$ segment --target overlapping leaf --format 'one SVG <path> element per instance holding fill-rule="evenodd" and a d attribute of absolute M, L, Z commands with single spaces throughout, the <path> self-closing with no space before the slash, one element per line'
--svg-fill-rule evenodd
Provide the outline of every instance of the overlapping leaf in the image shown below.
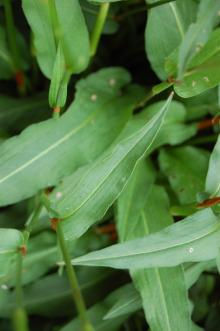
<path fill-rule="evenodd" d="M 64 179 L 60 186 L 52 193 L 49 199 L 50 208 L 57 217 L 64 219 L 63 226 L 66 238 L 77 237 L 81 235 L 93 224 L 102 218 L 107 210 L 115 200 L 122 190 L 138 161 L 150 148 L 156 136 L 163 124 L 166 113 L 172 98 L 172 94 L 160 111 L 148 122 L 144 126 L 140 126 L 129 135 L 120 139 L 105 153 L 95 162 L 91 165 L 81 168 L 71 176 Z"/>
<path fill-rule="evenodd" d="M 146 318 L 151 330 L 186 330 L 190 329 L 190 316 L 189 305 L 182 266 L 177 266 L 172 268 L 155 268 L 136 270 L 130 269 L 131 276 L 133 280 L 134 284 L 141 296 Z M 139 238 L 160 230 L 172 223 L 172 218 L 169 212 L 169 203 L 165 191 L 159 186 L 152 186 L 152 182 L 154 178 L 153 172 L 150 165 L 146 166 L 145 162 L 141 161 L 135 170 L 124 190 L 118 200 L 118 217 L 117 219 L 119 238 L 123 241 Z M 174 304 L 176 308 L 175 312 L 173 309 Z M 158 299 L 161 304 L 157 305 Z M 171 284 L 170 279 L 173 280 Z"/>
<path fill-rule="evenodd" d="M 189 146 L 184 147 L 179 147 L 171 149 L 164 149 L 160 151 L 159 158 L 160 167 L 163 172 L 167 176 L 169 181 L 172 188 L 176 194 L 181 204 L 186 204 L 195 202 L 197 193 L 204 191 L 205 181 L 207 170 L 208 169 L 209 153 L 204 150 Z"/>
<path fill-rule="evenodd" d="M 118 316 L 131 314 L 142 308 L 142 303 L 140 295 L 138 291 L 137 291 L 132 283 L 124 285 L 121 289 L 121 293 L 120 297 L 114 304 L 105 316 L 105 319 L 108 319 L 118 317 Z M 186 284 L 187 290 L 196 282 L 203 271 L 208 270 L 216 266 L 215 260 L 210 260 L 212 261 L 207 261 L 198 263 L 186 264 L 184 267 L 184 273 Z"/>
<path fill-rule="evenodd" d="M 121 244 L 117 244 L 102 250 L 94 252 L 73 260 L 73 263 L 83 265 L 110 266 L 116 268 L 142 268 L 174 266 L 186 262 L 194 262 L 203 261 L 215 258 L 219 251 L 220 229 L 220 225 L 218 217 L 214 215 L 210 209 L 206 209 L 198 212 L 191 216 L 164 229 L 159 232 L 150 235 L 144 238 L 133 240 Z"/>
<path fill-rule="evenodd" d="M 217 23 L 218 15 L 220 8 L 220 4 L 218 0 L 202 0 L 199 5 L 199 8 L 196 23 L 191 24 L 188 29 L 180 46 L 179 52 L 178 67 L 178 79 L 182 79 L 182 77 L 190 61 L 196 53 L 197 49 L 207 41 L 210 33 L 215 24 Z"/>
<path fill-rule="evenodd" d="M 12 260 L 17 254 L 19 250 L 20 246 L 22 246 L 23 242 L 23 236 L 21 232 L 17 230 L 13 229 L 0 229 L 0 277 L 2 277 L 6 275 L 9 267 Z"/>
<path fill-rule="evenodd" d="M 50 317 L 54 317 L 70 315 L 74 312 L 74 305 L 72 299 L 72 292 L 68 280 L 64 275 L 62 276 L 56 274 L 52 274 L 37 280 L 32 284 L 27 285 L 23 288 L 24 292 L 23 301 L 25 308 L 29 314 L 32 314 Z M 94 298 L 99 299 L 99 294 L 95 295 L 94 292 L 98 292 L 97 289 L 105 283 L 110 274 L 109 269 L 101 273 L 99 268 L 95 269 L 91 272 L 90 272 L 84 268 L 76 272 L 79 279 L 80 287 L 89 304 L 94 304 Z M 10 291 L 0 287 L 0 305 L 1 309 L 0 314 L 1 318 L 10 316 L 16 304 L 15 301 L 15 291 Z"/>
<path fill-rule="evenodd" d="M 220 54 L 219 42 L 220 38 L 220 29 L 218 29 L 212 33 L 210 39 L 200 51 L 192 60 L 189 65 L 189 70 L 185 74 L 182 80 L 175 84 L 175 89 L 176 93 L 182 97 L 187 98 L 194 96 L 203 92 L 218 85 L 219 81 L 219 76 L 220 68 L 219 64 Z"/>
<path fill-rule="evenodd" d="M 107 148 L 116 137 L 127 121 L 135 104 L 139 99 L 141 90 L 137 87 L 130 87 L 128 92 L 125 91 L 123 95 L 120 95 L 120 89 L 126 85 L 130 80 L 128 73 L 122 69 L 117 68 L 113 69 L 108 68 L 92 75 L 77 84 L 77 91 L 74 103 L 70 107 L 68 111 L 58 120 L 52 119 L 29 127 L 25 130 L 19 136 L 11 138 L 1 145 L 0 150 L 1 155 L 0 168 L 0 206 L 16 202 L 31 196 L 36 193 L 41 189 L 56 184 L 60 178 L 71 173 L 76 167 L 91 161 Z M 112 79 L 114 83 L 112 87 Z"/>
<path fill-rule="evenodd" d="M 147 54 L 151 64 L 154 70 L 162 81 L 167 78 L 167 74 L 164 67 L 166 58 L 180 45 L 184 37 L 185 32 L 188 26 L 194 21 L 196 13 L 197 6 L 193 1 L 189 0 L 177 0 L 177 1 L 168 3 L 151 9 L 149 10 L 147 24 L 145 35 L 145 42 Z"/>
<path fill-rule="evenodd" d="M 35 50 L 38 62 L 41 69 L 45 76 L 49 78 L 51 77 L 55 58 L 56 56 L 56 44 L 50 12 L 50 6 L 49 1 L 39 0 L 23 0 L 22 5 L 24 13 L 31 27 L 34 37 L 34 42 Z"/>
<path fill-rule="evenodd" d="M 219 169 L 220 163 L 220 138 L 219 136 L 215 146 L 210 158 L 209 166 L 207 175 L 206 180 L 206 187 L 205 185 L 206 190 L 210 195 L 214 196 L 218 196 L 220 193 L 220 177 L 218 169 Z"/>

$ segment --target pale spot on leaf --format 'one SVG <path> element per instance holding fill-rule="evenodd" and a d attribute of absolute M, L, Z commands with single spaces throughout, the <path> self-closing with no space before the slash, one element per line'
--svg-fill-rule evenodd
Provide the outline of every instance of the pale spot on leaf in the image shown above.
<path fill-rule="evenodd" d="M 91 96 L 91 100 L 94 101 L 98 100 L 97 99 L 97 95 L 96 94 L 92 94 Z"/>
<path fill-rule="evenodd" d="M 60 199 L 62 197 L 62 193 L 61 192 L 57 192 L 56 195 L 56 199 Z"/>
<path fill-rule="evenodd" d="M 112 77 L 109 81 L 109 85 L 112 86 L 114 86 L 116 84 L 116 80 L 113 78 Z"/>

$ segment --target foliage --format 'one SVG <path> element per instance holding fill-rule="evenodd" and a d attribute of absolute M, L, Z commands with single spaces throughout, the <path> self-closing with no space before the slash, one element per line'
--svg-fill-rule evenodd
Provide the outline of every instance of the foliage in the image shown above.
<path fill-rule="evenodd" d="M 219 331 L 220 213 L 220 142 L 219 138 L 220 76 L 220 0 L 21 0 L 0 0 L 0 277 L 0 330 L 7 331 L 70 331 L 128 331 L 181 331 Z"/>

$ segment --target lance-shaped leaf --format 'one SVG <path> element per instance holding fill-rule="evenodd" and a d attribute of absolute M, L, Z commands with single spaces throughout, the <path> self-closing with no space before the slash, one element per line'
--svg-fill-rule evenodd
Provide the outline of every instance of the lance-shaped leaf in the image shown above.
<path fill-rule="evenodd" d="M 213 32 L 209 40 L 197 55 L 194 56 L 192 60 L 189 64 L 189 68 L 181 81 L 176 83 L 174 87 L 177 94 L 184 98 L 188 98 L 199 94 L 218 85 L 219 81 L 219 77 L 220 67 L 219 63 L 220 55 L 220 49 L 219 45 L 220 39 L 220 29 Z"/>
<path fill-rule="evenodd" d="M 61 184 L 51 195 L 49 199 L 50 208 L 57 217 L 64 219 L 63 226 L 66 238 L 78 237 L 84 233 L 92 224 L 101 219 L 120 193 L 121 192 L 138 161 L 149 149 L 161 127 L 173 95 L 171 95 L 158 114 L 155 115 L 151 120 L 123 139 L 118 141 L 93 164 L 80 169 L 70 177 L 65 178 Z"/>
<path fill-rule="evenodd" d="M 184 37 L 185 32 L 189 24 L 193 22 L 195 17 L 197 6 L 193 1 L 189 0 L 177 0 L 177 1 L 168 3 L 154 8 L 150 9 L 148 16 L 147 25 L 145 33 L 145 39 L 146 51 L 152 67 L 161 80 L 167 79 L 167 74 L 164 67 L 165 60 L 181 43 Z"/>
<path fill-rule="evenodd" d="M 79 166 L 89 162 L 101 154 L 112 142 L 117 136 L 127 121 L 135 104 L 142 95 L 142 90 L 135 86 L 126 89 L 125 86 L 130 81 L 130 77 L 128 73 L 122 69 L 116 68 L 110 68 L 102 70 L 95 74 L 90 75 L 87 79 L 81 80 L 77 85 L 77 91 L 75 100 L 66 113 L 60 118 L 56 120 L 52 119 L 29 127 L 22 132 L 19 136 L 9 139 L 1 145 L 0 150 L 1 157 L 0 164 L 0 205 L 5 205 L 16 202 L 31 196 L 43 188 L 56 184 L 61 177 L 69 174 Z M 125 88 L 124 93 L 120 95 L 121 86 Z"/>
<path fill-rule="evenodd" d="M 22 0 L 22 5 L 24 13 L 32 30 L 34 38 L 34 45 L 37 59 L 40 67 L 42 71 L 46 77 L 51 78 L 53 69 L 54 62 L 56 55 L 56 45 L 51 16 L 50 11 L 50 1 L 40 0 Z"/>
<path fill-rule="evenodd" d="M 108 266 L 116 268 L 142 268 L 174 266 L 186 262 L 194 262 L 203 261 L 215 258 L 219 251 L 220 229 L 220 225 L 218 217 L 214 215 L 211 209 L 206 209 L 196 213 L 180 222 L 174 224 L 154 234 L 138 239 L 129 241 L 121 244 L 117 244 L 102 250 L 94 252 L 73 260 L 73 264 L 104 266 Z"/>
<path fill-rule="evenodd" d="M 23 243 L 23 236 L 21 232 L 17 230 L 13 229 L 0 229 L 0 277 L 2 277 L 6 275 L 11 262 L 13 258 L 17 255 L 19 248 Z"/>
<path fill-rule="evenodd" d="M 181 204 L 185 204 L 192 203 L 196 201 L 196 194 L 204 190 L 206 173 L 208 168 L 209 154 L 207 151 L 189 146 L 184 147 L 179 147 L 171 149 L 163 149 L 160 151 L 159 158 L 160 167 L 163 172 L 168 178 L 170 184 L 172 188 L 176 194 Z"/>
<path fill-rule="evenodd" d="M 141 296 L 146 319 L 152 331 L 161 330 L 186 330 L 190 329 L 190 313 L 184 274 L 182 266 L 177 266 L 172 268 L 155 268 L 135 270 L 130 269 L 130 273 L 134 284 Z M 141 161 L 136 168 L 129 180 L 124 190 L 118 199 L 117 208 L 118 212 L 117 222 L 120 241 L 127 241 L 132 239 L 139 238 L 158 231 L 173 223 L 172 217 L 169 212 L 169 202 L 165 191 L 161 187 L 151 184 L 154 178 L 154 174 L 151 166 L 143 161 Z M 175 310 L 172 309 L 175 305 Z"/>
<path fill-rule="evenodd" d="M 211 155 L 209 163 L 208 171 L 206 179 L 206 183 L 205 188 L 208 193 L 213 196 L 218 196 L 220 193 L 220 176 L 219 172 L 220 160 L 220 136 L 219 136 Z"/>
<path fill-rule="evenodd" d="M 151 150 L 154 150 L 159 147 L 166 144 L 173 145 L 179 144 L 183 142 L 196 134 L 197 130 L 196 125 L 192 124 L 185 124 L 186 114 L 186 110 L 183 104 L 174 100 L 170 105 L 163 125 L 160 131 L 154 141 L 151 147 Z M 124 137 L 131 133 L 136 129 L 142 124 L 143 125 L 159 112 L 163 105 L 164 105 L 165 101 L 159 101 L 147 107 L 139 114 L 134 117 L 134 120 L 130 121 L 123 131 Z"/>
<path fill-rule="evenodd" d="M 66 0 L 58 1 L 60 0 L 55 0 L 55 6 L 57 18 L 58 28 L 58 37 L 62 46 L 63 51 L 67 68 L 71 73 L 78 73 L 84 70 L 87 66 L 89 62 L 90 58 L 90 49 L 89 36 L 87 28 L 83 14 L 78 0 Z"/>
<path fill-rule="evenodd" d="M 142 308 L 142 302 L 141 297 L 139 293 L 134 286 L 133 283 L 125 284 L 121 289 L 121 293 L 120 297 L 114 304 L 105 316 L 105 319 L 115 318 L 122 315 L 126 315 L 134 313 Z M 198 279 L 202 272 L 210 269 L 216 266 L 215 260 L 212 260 L 203 262 L 188 264 L 184 265 L 184 273 L 186 286 L 188 290 Z"/>
<path fill-rule="evenodd" d="M 37 280 L 32 284 L 23 287 L 23 304 L 28 313 L 38 315 L 50 317 L 54 317 L 70 315 L 72 316 L 74 309 L 74 304 L 72 298 L 72 292 L 68 280 L 65 275 L 59 275 L 55 273 L 46 276 Z M 80 288 L 87 301 L 90 305 L 100 298 L 99 291 L 100 287 L 105 286 L 111 274 L 111 271 L 106 269 L 104 272 L 100 272 L 100 268 L 94 268 L 93 272 L 88 272 L 88 269 L 85 268 L 77 270 L 77 275 L 79 282 Z M 11 291 L 0 287 L 0 317 L 10 317 L 16 306 L 15 295 L 15 291 Z M 97 295 L 93 293 L 97 291 Z"/>
<path fill-rule="evenodd" d="M 195 54 L 199 47 L 205 43 L 208 39 L 210 33 L 214 25 L 217 23 L 218 15 L 220 9 L 220 5 L 219 0 L 202 0 L 199 6 L 198 15 L 196 23 L 191 24 L 188 29 L 181 44 L 179 51 L 178 68 L 178 79 L 182 79 L 182 77 L 190 61 Z"/>
<path fill-rule="evenodd" d="M 103 318 L 108 310 L 117 299 L 121 296 L 122 290 L 123 289 L 119 288 L 111 293 L 102 301 L 101 301 L 87 310 L 88 317 L 96 331 L 117 331 L 119 330 L 121 325 L 126 321 L 128 317 L 127 315 L 121 316 L 117 318 L 109 320 L 104 320 Z M 80 322 L 79 318 L 73 320 L 62 328 L 61 329 L 60 331 L 80 330 Z"/>

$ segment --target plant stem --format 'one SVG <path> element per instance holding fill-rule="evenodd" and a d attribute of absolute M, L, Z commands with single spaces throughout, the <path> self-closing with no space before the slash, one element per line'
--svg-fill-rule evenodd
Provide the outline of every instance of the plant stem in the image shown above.
<path fill-rule="evenodd" d="M 110 5 L 109 3 L 102 3 L 100 6 L 100 8 L 95 24 L 94 28 L 92 32 L 90 46 L 90 50 L 91 56 L 94 56 L 96 52 L 99 42 L 104 25 L 107 17 Z"/>
<path fill-rule="evenodd" d="M 16 279 L 16 284 L 15 293 L 16 299 L 15 297 L 16 306 L 15 310 L 14 310 L 12 318 L 13 322 L 13 329 L 16 331 L 28 331 L 28 318 L 25 310 L 23 307 L 23 301 L 22 280 L 22 266 L 23 260 L 22 251 L 22 247 L 21 247 L 18 252 L 17 260 Z"/>
<path fill-rule="evenodd" d="M 19 52 L 17 47 L 16 32 L 15 27 L 12 10 L 11 4 L 10 0 L 5 0 L 3 1 L 5 12 L 5 17 L 6 23 L 7 35 L 13 61 L 16 71 L 20 69 Z"/>
<path fill-rule="evenodd" d="M 69 280 L 72 292 L 72 294 L 82 325 L 82 330 L 85 331 L 94 331 L 94 330 L 87 316 L 86 307 L 83 298 L 74 269 L 71 263 L 71 259 L 66 243 L 63 232 L 62 225 L 60 220 L 58 220 L 57 227 L 56 229 L 59 243 L 63 257 L 65 263 L 67 275 L 68 275 Z"/>
<path fill-rule="evenodd" d="M 22 265 L 23 259 L 22 252 L 19 250 L 17 258 L 16 278 L 16 285 L 15 292 L 16 300 L 15 298 L 16 303 L 16 307 L 18 308 L 22 307 L 22 300 L 23 296 L 22 287 Z"/>
<path fill-rule="evenodd" d="M 17 84 L 18 90 L 21 95 L 24 95 L 26 90 L 25 79 L 23 71 L 21 69 L 21 65 L 20 56 L 18 48 L 16 36 L 16 32 L 13 15 L 12 9 L 11 2 L 10 0 L 3 0 L 3 2 L 5 13 L 6 26 L 7 36 L 8 41 L 14 68 L 15 72 L 15 79 Z"/>
<path fill-rule="evenodd" d="M 40 201 L 38 205 L 27 221 L 25 225 L 25 229 L 28 234 L 30 234 L 30 232 L 31 232 L 36 221 L 37 221 L 43 207 L 43 205 Z"/>

